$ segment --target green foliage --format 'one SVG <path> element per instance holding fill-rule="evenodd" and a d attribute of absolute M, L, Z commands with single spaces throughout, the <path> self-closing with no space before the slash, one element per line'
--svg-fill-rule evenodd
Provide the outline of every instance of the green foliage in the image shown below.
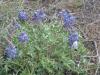
<path fill-rule="evenodd" d="M 78 74 L 76 75 L 85 75 L 85 70 L 84 66 L 86 63 L 85 64 L 83 56 L 86 52 L 86 50 L 83 45 L 82 42 L 81 38 L 80 37 L 79 47 L 77 51 L 71 50 L 68 45 L 68 32 L 64 31 L 63 27 L 57 22 L 53 22 L 49 23 L 45 23 L 38 25 L 32 25 L 25 23 L 21 23 L 22 27 L 20 30 L 17 30 L 13 38 L 13 42 L 16 46 L 18 49 L 18 58 L 14 60 L 3 60 L 0 67 L 0 75 L 13 75 L 11 74 L 18 75 L 64 75 L 64 72 L 71 71 L 72 73 L 75 72 Z M 18 36 L 20 32 L 25 31 L 26 31 L 29 37 L 30 38 L 28 43 L 20 43 L 18 40 Z M 80 66 L 77 66 L 76 62 L 79 58 L 80 64 Z"/>

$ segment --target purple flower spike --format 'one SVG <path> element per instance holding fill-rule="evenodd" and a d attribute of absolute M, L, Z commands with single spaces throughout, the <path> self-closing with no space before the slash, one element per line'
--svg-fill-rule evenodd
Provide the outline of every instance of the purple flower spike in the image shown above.
<path fill-rule="evenodd" d="M 71 15 L 67 16 L 64 16 L 63 23 L 64 21 L 64 26 L 68 28 L 70 28 L 75 25 L 75 17 Z"/>
<path fill-rule="evenodd" d="M 27 32 L 22 32 L 19 36 L 18 38 L 20 42 L 28 42 L 29 40 L 29 38 L 27 34 L 25 33 Z"/>
<path fill-rule="evenodd" d="M 23 10 L 21 11 L 20 11 L 18 16 L 19 20 L 24 21 L 28 20 L 28 16 L 26 12 Z"/>
<path fill-rule="evenodd" d="M 17 54 L 17 49 L 14 47 L 16 46 L 8 45 L 5 50 L 4 53 L 4 55 L 8 58 L 12 59 L 16 58 Z"/>
<path fill-rule="evenodd" d="M 71 28 L 74 24 L 75 26 L 75 20 L 76 20 L 75 16 L 71 15 L 67 10 L 62 10 L 61 12 L 60 10 L 58 17 L 59 15 L 62 19 L 64 24 L 64 27 L 69 28 Z"/>
<path fill-rule="evenodd" d="M 78 47 L 78 41 L 79 39 L 78 32 L 71 32 L 69 35 L 68 39 L 70 47 L 70 48 L 77 49 Z"/>
<path fill-rule="evenodd" d="M 46 15 L 44 11 L 42 10 L 44 9 L 40 9 L 35 11 L 33 17 L 32 15 L 32 20 L 36 20 L 36 21 L 40 22 L 46 19 Z"/>

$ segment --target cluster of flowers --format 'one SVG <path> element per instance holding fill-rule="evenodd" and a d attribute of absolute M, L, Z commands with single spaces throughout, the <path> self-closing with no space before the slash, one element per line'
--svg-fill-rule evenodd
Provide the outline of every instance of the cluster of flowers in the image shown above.
<path fill-rule="evenodd" d="M 8 44 L 8 45 L 5 50 L 4 53 L 4 54 L 6 57 L 7 58 L 13 59 L 16 58 L 17 54 L 17 50 L 15 46 Z M 46 17 L 46 15 L 44 11 L 42 10 L 44 9 L 38 9 L 40 10 L 36 10 L 33 15 L 32 18 L 32 20 L 37 20 L 35 21 L 42 22 Z M 23 43 L 27 43 L 29 41 L 29 37 L 27 33 L 23 31 L 23 33 L 22 31 L 18 37 L 19 42 Z M 28 17 L 27 13 L 23 10 L 21 10 L 18 14 L 18 19 L 21 21 L 27 21 L 29 17 Z M 15 30 L 18 29 L 22 28 L 21 27 L 21 26 L 14 18 L 13 25 Z"/>
<path fill-rule="evenodd" d="M 64 26 L 67 28 L 73 28 L 71 27 L 75 25 L 75 17 L 65 10 L 63 10 L 59 12 L 59 16 L 63 19 Z M 69 34 L 68 41 L 69 39 L 69 44 L 70 48 L 72 48 L 77 49 L 78 47 L 78 43 L 79 37 L 78 36 L 78 32 L 74 31 L 75 32 L 71 31 Z M 11 58 L 11 59 L 16 57 L 17 55 L 17 50 L 15 46 L 9 45 L 8 45 L 5 50 L 5 55 L 7 58 Z M 44 19 L 45 21 L 46 16 L 45 11 L 44 13 L 43 9 L 38 9 L 40 10 L 36 10 L 33 15 L 32 18 L 32 20 L 37 20 L 35 21 L 42 22 Z M 23 33 L 22 31 L 18 37 L 19 42 L 24 43 L 26 42 L 26 44 L 29 40 L 29 38 L 26 32 L 23 31 Z M 18 17 L 20 21 L 27 21 L 28 20 L 28 16 L 26 12 L 23 10 L 19 12 Z M 16 21 L 14 22 L 13 23 L 13 24 L 16 29 L 20 29 L 21 27 L 21 25 Z"/>
<path fill-rule="evenodd" d="M 12 59 L 16 58 L 18 50 L 17 52 L 17 49 L 14 44 L 12 45 L 10 44 L 9 43 L 5 49 L 4 54 L 6 58 L 8 58 Z M 18 37 L 19 42 L 23 43 L 27 43 L 29 40 L 29 38 L 26 32 L 21 32 L 19 36 Z"/>
<path fill-rule="evenodd" d="M 12 59 L 16 58 L 17 54 L 17 52 L 18 52 L 16 47 L 15 46 L 8 43 L 7 47 L 5 49 L 4 54 L 6 58 Z M 25 33 L 24 31 L 20 33 L 18 37 L 19 42 L 23 43 L 27 43 L 29 40 L 29 38 L 26 32 Z M 25 11 L 23 11 L 23 10 L 19 12 L 18 17 L 20 21 L 24 21 L 28 20 L 28 17 Z M 15 19 L 15 17 L 12 23 L 13 26 L 15 30 L 22 28 L 21 27 L 21 26 Z"/>
<path fill-rule="evenodd" d="M 46 19 L 46 15 L 43 9 L 42 8 L 37 10 L 33 13 L 32 19 L 34 22 L 34 20 L 38 22 L 41 22 L 45 20 Z M 19 20 L 23 21 L 27 21 L 29 17 L 28 17 L 27 13 L 23 10 L 21 11 L 20 11 L 18 16 Z"/>
<path fill-rule="evenodd" d="M 78 32 L 73 29 L 76 27 L 74 27 L 76 19 L 75 16 L 71 15 L 67 10 L 63 10 L 59 12 L 58 16 L 61 17 L 62 21 L 63 20 L 64 27 L 68 29 L 69 31 L 70 29 L 69 34 L 69 35 L 68 39 L 70 48 L 75 49 L 79 48 L 78 47 L 78 43 L 79 39 Z"/>

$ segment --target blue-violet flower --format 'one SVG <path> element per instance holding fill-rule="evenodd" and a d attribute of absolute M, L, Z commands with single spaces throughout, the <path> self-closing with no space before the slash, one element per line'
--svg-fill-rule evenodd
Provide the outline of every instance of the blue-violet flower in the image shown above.
<path fill-rule="evenodd" d="M 75 20 L 76 20 L 75 16 L 71 15 L 68 11 L 64 10 L 63 9 L 60 13 L 59 11 L 59 16 L 61 17 L 63 21 L 64 27 L 70 28 L 75 25 Z"/>
<path fill-rule="evenodd" d="M 26 32 L 22 32 L 19 36 L 18 38 L 20 42 L 28 42 L 29 40 L 29 38 Z"/>
<path fill-rule="evenodd" d="M 79 39 L 78 32 L 71 32 L 69 35 L 68 39 L 70 48 L 72 48 L 77 49 L 78 47 L 78 41 Z"/>
<path fill-rule="evenodd" d="M 24 21 L 28 20 L 28 16 L 27 13 L 23 10 L 19 12 L 18 16 L 19 20 Z"/>
<path fill-rule="evenodd" d="M 41 22 L 46 19 L 46 15 L 44 11 L 42 10 L 44 9 L 40 9 L 35 11 L 33 17 L 32 15 L 32 20 L 37 20 L 35 21 Z"/>
<path fill-rule="evenodd" d="M 17 50 L 16 47 L 9 44 L 6 48 L 4 52 L 4 54 L 6 57 L 7 58 L 13 59 L 16 58 L 17 54 Z"/>

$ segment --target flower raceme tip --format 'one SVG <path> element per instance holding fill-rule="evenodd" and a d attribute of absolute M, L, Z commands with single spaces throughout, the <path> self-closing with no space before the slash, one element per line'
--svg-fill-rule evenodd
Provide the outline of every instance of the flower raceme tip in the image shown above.
<path fill-rule="evenodd" d="M 22 32 L 19 36 L 18 38 L 20 42 L 28 42 L 29 40 L 29 38 L 26 32 Z"/>
<path fill-rule="evenodd" d="M 26 12 L 23 10 L 21 10 L 18 15 L 19 20 L 24 21 L 28 20 L 28 16 Z"/>
<path fill-rule="evenodd" d="M 17 50 L 16 47 L 9 44 L 6 48 L 4 52 L 4 54 L 6 57 L 7 58 L 13 59 L 16 58 L 17 54 Z"/>
<path fill-rule="evenodd" d="M 67 10 L 64 10 L 60 11 L 58 16 L 60 16 L 62 18 L 63 22 L 65 28 L 70 28 L 75 25 L 75 20 L 76 20 L 75 16 L 71 15 Z"/>
<path fill-rule="evenodd" d="M 46 15 L 43 9 L 39 9 L 35 11 L 32 17 L 32 20 L 35 20 L 41 22 L 46 19 Z"/>
<path fill-rule="evenodd" d="M 78 43 L 79 39 L 78 32 L 71 32 L 69 35 L 68 39 L 70 48 L 77 49 L 78 47 Z"/>

